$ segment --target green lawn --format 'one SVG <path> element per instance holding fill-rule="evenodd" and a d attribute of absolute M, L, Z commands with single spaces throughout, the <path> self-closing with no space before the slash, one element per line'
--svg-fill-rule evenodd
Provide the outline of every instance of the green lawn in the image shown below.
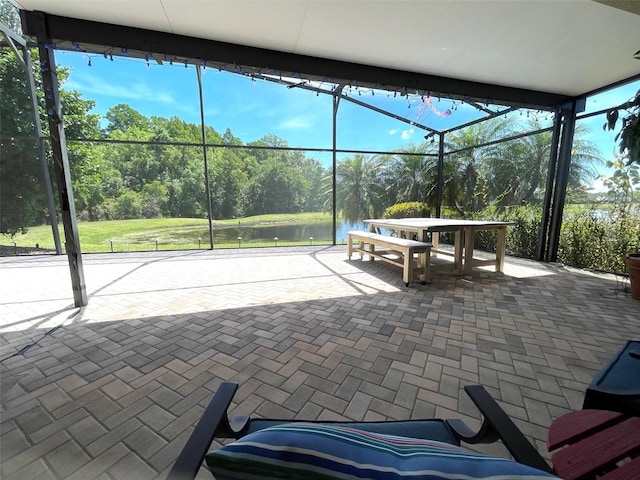
<path fill-rule="evenodd" d="M 92 222 L 78 222 L 78 228 L 82 252 L 101 252 L 116 251 L 137 251 L 154 250 L 158 240 L 158 249 L 165 250 L 193 249 L 202 248 L 209 248 L 209 231 L 207 219 L 193 218 L 159 218 Z M 299 214 L 266 215 L 226 220 L 213 220 L 215 248 L 238 247 L 237 241 L 221 243 L 215 240 L 215 231 L 226 227 L 253 228 L 272 227 L 278 225 L 308 225 L 331 222 L 331 215 L 327 213 L 303 213 Z M 18 247 L 38 247 L 46 249 L 55 249 L 50 225 L 30 227 L 25 235 L 16 235 L 13 239 L 6 236 L 0 236 L 0 245 L 13 246 L 15 241 Z M 272 246 L 276 243 L 272 240 L 264 241 L 241 242 L 243 246 Z M 308 241 L 286 242 L 286 245 L 308 244 L 309 240 Z M 59 227 L 61 238 L 64 238 L 62 223 Z M 285 245 L 284 241 L 279 241 L 277 245 Z"/>

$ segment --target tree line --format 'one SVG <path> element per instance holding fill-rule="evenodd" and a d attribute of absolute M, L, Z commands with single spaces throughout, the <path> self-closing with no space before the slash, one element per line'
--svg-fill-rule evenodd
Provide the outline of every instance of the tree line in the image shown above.
<path fill-rule="evenodd" d="M 75 161 L 71 166 L 77 208 L 87 220 L 168 217 L 206 217 L 209 200 L 213 218 L 224 219 L 269 213 L 295 213 L 320 210 L 318 190 L 325 171 L 320 162 L 296 150 L 288 150 L 286 141 L 274 135 L 268 135 L 246 145 L 228 129 L 222 134 L 210 127 L 206 127 L 207 143 L 220 145 L 207 148 L 207 159 L 210 188 L 210 200 L 206 195 L 203 148 L 200 125 L 188 123 L 178 118 L 146 117 L 123 103 L 110 109 L 106 114 L 107 126 L 99 132 L 97 139 L 107 142 L 68 142 L 70 148 L 83 148 L 81 172 L 77 170 Z"/>
<path fill-rule="evenodd" d="M 80 92 L 63 88 L 68 72 L 58 68 L 69 159 L 77 212 L 81 220 L 94 221 L 114 219 L 169 217 L 206 217 L 209 202 L 213 219 L 224 219 L 256 215 L 332 211 L 332 169 L 304 151 L 289 148 L 286 140 L 270 133 L 253 142 L 245 143 L 228 129 L 223 133 L 206 126 L 207 150 L 210 198 L 206 194 L 201 126 L 173 117 L 146 116 L 124 103 L 110 108 L 103 118 L 92 112 L 94 101 L 84 98 Z M 490 142 L 523 131 L 540 130 L 541 124 L 536 120 L 520 123 L 511 118 L 498 118 L 471 126 L 446 135 L 445 152 L 455 152 L 444 156 L 443 205 L 452 215 L 467 216 L 490 205 L 503 206 L 540 202 L 544 189 L 551 142 L 550 131 L 496 144 Z M 0 52 L 0 132 L 2 136 L 0 162 L 0 233 L 14 235 L 46 220 L 44 193 L 25 75 L 11 51 Z M 341 216 L 351 222 L 381 215 L 386 207 L 400 202 L 419 201 L 436 206 L 438 160 L 434 143 L 424 142 L 382 155 L 353 154 L 342 158 L 337 165 L 337 208 Z M 569 184 L 574 195 L 584 194 L 582 183 L 593 171 L 592 165 L 602 160 L 595 146 L 586 140 L 588 130 L 578 124 Z"/>

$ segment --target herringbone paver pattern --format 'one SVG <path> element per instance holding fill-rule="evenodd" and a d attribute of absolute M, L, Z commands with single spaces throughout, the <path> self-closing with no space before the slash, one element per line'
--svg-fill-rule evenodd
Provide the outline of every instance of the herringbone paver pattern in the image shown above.
<path fill-rule="evenodd" d="M 72 308 L 70 282 L 65 257 L 0 258 L 1 434 L 0 439 L 1 477 L 8 480 L 29 478 L 122 479 L 164 478 L 218 384 L 227 379 L 241 384 L 233 406 L 236 413 L 289 418 L 373 420 L 430 417 L 460 417 L 477 426 L 477 413 L 461 389 L 466 384 L 483 383 L 543 453 L 546 429 L 553 419 L 571 409 L 580 409 L 586 383 L 628 338 L 640 336 L 640 303 L 614 291 L 616 280 L 508 257 L 504 275 L 478 269 L 470 280 L 434 270 L 432 284 L 404 287 L 399 270 L 380 262 L 347 261 L 344 246 L 216 251 L 89 255 L 83 257 L 90 305 L 80 310 Z M 504 454 L 497 446 L 485 448 Z"/>

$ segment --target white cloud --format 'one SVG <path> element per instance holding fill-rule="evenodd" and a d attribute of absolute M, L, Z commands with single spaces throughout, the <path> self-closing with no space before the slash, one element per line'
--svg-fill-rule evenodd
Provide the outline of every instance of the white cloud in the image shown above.
<path fill-rule="evenodd" d="M 398 133 L 398 129 L 392 129 L 388 131 L 389 135 L 392 135 L 393 136 L 397 134 Z"/>
<path fill-rule="evenodd" d="M 415 133 L 415 129 L 411 128 L 412 129 L 404 130 L 402 132 L 401 137 L 403 140 L 407 140 L 411 138 Z"/>
<path fill-rule="evenodd" d="M 176 101 L 172 95 L 157 89 L 145 83 L 139 82 L 133 82 L 127 85 L 117 85 L 109 82 L 100 77 L 82 72 L 74 72 L 74 74 L 67 83 L 66 87 L 74 90 L 78 90 L 86 94 L 95 94 L 127 100 L 142 100 L 175 105 Z"/>
<path fill-rule="evenodd" d="M 313 124 L 310 117 L 305 115 L 301 115 L 299 116 L 295 116 L 282 121 L 279 126 L 280 129 L 285 129 L 292 130 L 290 129 L 301 130 L 312 128 Z"/>

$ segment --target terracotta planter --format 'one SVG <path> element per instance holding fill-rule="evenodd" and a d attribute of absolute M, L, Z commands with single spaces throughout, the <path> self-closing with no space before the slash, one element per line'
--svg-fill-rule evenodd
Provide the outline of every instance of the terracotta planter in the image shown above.
<path fill-rule="evenodd" d="M 630 283 L 631 287 L 631 296 L 635 299 L 640 300 L 640 253 L 630 253 L 626 255 L 625 260 L 627 271 L 629 274 Z"/>

